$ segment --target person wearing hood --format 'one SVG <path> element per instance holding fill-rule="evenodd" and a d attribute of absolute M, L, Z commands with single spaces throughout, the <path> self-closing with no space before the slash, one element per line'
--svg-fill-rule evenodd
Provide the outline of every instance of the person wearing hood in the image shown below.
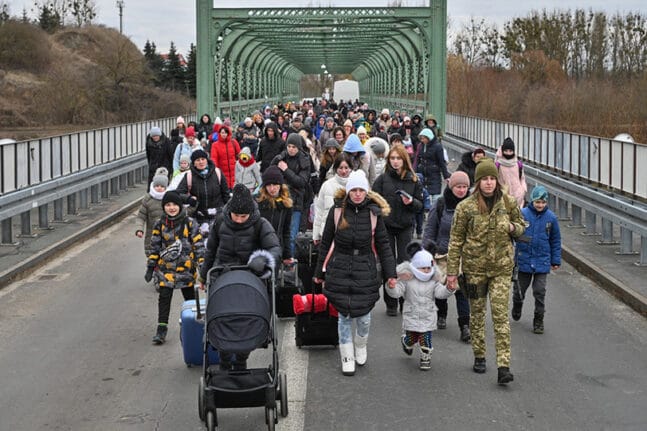
<path fill-rule="evenodd" d="M 322 234 L 317 264 L 315 270 L 314 283 L 323 284 L 323 293 L 339 313 L 338 322 L 339 348 L 341 359 L 342 373 L 348 377 L 355 374 L 355 364 L 362 366 L 367 362 L 367 344 L 370 328 L 371 312 L 379 298 L 380 286 L 386 281 L 390 287 L 394 287 L 396 282 L 395 260 L 392 254 L 383 218 L 389 214 L 390 209 L 388 204 L 379 194 L 369 191 L 369 183 L 362 171 L 357 171 L 350 174 L 345 189 L 339 189 L 336 194 L 335 204 L 326 216 L 326 222 Z M 356 324 L 356 331 L 354 337 L 352 331 L 353 320 Z M 378 262 L 382 270 L 378 272 Z"/>
<path fill-rule="evenodd" d="M 413 170 L 408 156 L 403 146 L 397 145 L 390 148 L 388 155 L 388 160 L 383 174 L 378 177 L 373 185 L 373 190 L 383 196 L 391 208 L 390 214 L 384 219 L 391 250 L 398 264 L 403 262 L 409 257 L 406 252 L 406 247 L 412 239 L 416 213 L 423 209 L 423 192 L 421 183 Z M 386 287 L 384 293 L 384 300 L 386 304 L 386 311 L 388 316 L 397 316 L 398 301 L 387 294 Z"/>
<path fill-rule="evenodd" d="M 288 264 L 292 262 L 293 258 L 290 240 L 290 230 L 293 207 L 293 202 L 290 196 L 289 189 L 284 180 L 282 172 L 277 166 L 271 166 L 262 174 L 262 185 L 256 198 L 261 216 L 270 222 L 276 233 L 281 246 L 283 263 Z"/>
<path fill-rule="evenodd" d="M 217 213 L 221 211 L 223 207 L 229 199 L 229 189 L 227 181 L 225 177 L 209 158 L 207 154 L 202 150 L 197 150 L 191 154 L 192 167 L 190 171 L 186 173 L 176 190 L 184 199 L 194 213 L 196 219 L 200 224 L 203 232 L 208 232 L 208 224 L 215 219 Z"/>
<path fill-rule="evenodd" d="M 209 114 L 206 113 L 201 116 L 200 121 L 197 125 L 196 130 L 196 135 L 199 141 L 204 138 L 208 138 L 212 132 L 213 128 L 213 123 Z"/>
<path fill-rule="evenodd" d="M 403 316 L 402 323 L 403 334 L 400 339 L 402 349 L 406 355 L 411 356 L 415 345 L 419 344 L 420 354 L 419 369 L 426 372 L 431 369 L 431 357 L 433 349 L 432 340 L 432 332 L 437 329 L 435 301 L 441 299 L 445 300 L 453 294 L 455 290 L 449 290 L 443 283 L 434 263 L 433 254 L 416 241 L 407 245 L 408 260 L 401 263 L 396 267 L 398 276 L 395 288 L 389 288 L 387 292 L 394 299 L 404 298 Z"/>
<path fill-rule="evenodd" d="M 235 166 L 240 150 L 240 146 L 237 140 L 232 137 L 231 129 L 223 124 L 219 130 L 217 140 L 213 142 L 211 149 L 211 159 L 216 167 L 220 168 L 226 179 L 227 184 L 233 185 L 235 182 Z"/>
<path fill-rule="evenodd" d="M 185 120 L 182 116 L 178 116 L 176 120 L 176 128 L 173 129 L 170 134 L 170 138 L 172 145 L 173 153 L 175 150 L 176 146 L 180 144 L 184 139 L 186 128 L 187 128 Z"/>
<path fill-rule="evenodd" d="M 429 114 L 425 117 L 425 121 L 423 125 L 420 126 L 428 128 L 432 131 L 439 141 L 442 141 L 443 135 L 441 128 L 438 125 L 436 118 L 433 114 Z"/>
<path fill-rule="evenodd" d="M 348 154 L 343 152 L 338 154 L 329 170 L 333 175 L 324 181 L 315 200 L 315 217 L 313 223 L 312 237 L 316 247 L 319 244 L 329 210 L 333 207 L 337 190 L 345 188 L 349 176 L 352 171 L 351 166 L 352 161 Z"/>
<path fill-rule="evenodd" d="M 444 284 L 446 271 L 448 247 L 452 222 L 457 205 L 468 197 L 470 184 L 468 176 L 465 172 L 457 171 L 450 176 L 448 186 L 444 190 L 442 196 L 433 204 L 428 216 L 424 229 L 422 245 L 427 248 L 433 243 L 436 247 L 436 262 Z M 460 340 L 466 343 L 470 342 L 471 338 L 469 326 L 470 322 L 470 312 L 469 303 L 462 289 L 456 291 L 456 306 L 458 318 L 458 324 L 460 331 Z M 438 311 L 438 329 L 446 329 L 446 322 L 448 311 L 448 299 L 437 299 L 435 303 Z"/>
<path fill-rule="evenodd" d="M 261 216 L 257 205 L 248 188 L 240 184 L 236 184 L 233 189 L 231 198 L 217 217 L 209 233 L 203 263 L 200 268 L 198 282 L 201 289 L 205 288 L 204 284 L 210 269 L 218 265 L 248 265 L 250 271 L 262 278 L 269 278 L 281 257 L 281 249 L 279 240 L 275 231 L 270 222 Z M 236 352 L 234 360 L 232 352 L 220 351 L 220 369 L 227 370 L 231 369 L 246 370 L 249 352 Z"/>
<path fill-rule="evenodd" d="M 266 125 L 264 136 L 259 145 L 257 160 L 260 164 L 260 169 L 262 174 L 270 166 L 273 159 L 279 154 L 286 149 L 286 142 L 281 138 L 281 133 L 276 123 L 271 122 Z"/>
<path fill-rule="evenodd" d="M 419 135 L 420 143 L 414 157 L 414 167 L 415 171 L 421 173 L 423 177 L 424 185 L 431 197 L 432 204 L 436 199 L 440 197 L 442 189 L 442 179 L 448 180 L 450 176 L 444 156 L 443 147 L 430 129 L 424 128 Z"/>
<path fill-rule="evenodd" d="M 143 197 L 135 222 L 136 229 L 135 234 L 138 238 L 144 237 L 144 250 L 147 257 L 150 250 L 150 244 L 153 226 L 159 220 L 163 213 L 163 209 L 161 203 L 163 197 L 167 190 L 169 182 L 166 167 L 159 167 L 156 172 L 150 184 L 148 193 Z"/>
<path fill-rule="evenodd" d="M 335 120 L 332 116 L 328 116 L 325 120 L 325 124 L 324 128 L 318 138 L 320 144 L 323 146 L 329 139 L 334 138 L 334 130 L 336 126 Z"/>
<path fill-rule="evenodd" d="M 527 185 L 522 162 L 518 158 L 515 151 L 515 144 L 511 138 L 507 137 L 499 148 L 496 153 L 495 164 L 499 172 L 498 178 L 500 183 L 506 187 L 508 193 L 514 197 L 521 208 L 525 206 L 525 198 L 527 191 Z"/>
<path fill-rule="evenodd" d="M 149 169 L 148 184 L 150 184 L 158 168 L 163 167 L 169 172 L 172 172 L 173 166 L 173 154 L 172 145 L 169 139 L 164 134 L 159 127 L 152 127 L 149 132 L 146 138 L 146 155 Z"/>
<path fill-rule="evenodd" d="M 388 133 L 387 131 L 391 125 L 391 121 L 390 112 L 388 108 L 384 108 L 381 112 L 379 117 L 377 120 L 377 125 L 378 129 Z M 399 124 L 398 127 L 399 129 Z"/>
<path fill-rule="evenodd" d="M 471 151 L 464 152 L 461 157 L 461 162 L 457 168 L 457 171 L 460 171 L 464 172 L 468 175 L 470 183 L 470 188 L 474 183 L 474 176 L 477 163 L 485 156 L 485 152 L 483 148 L 477 147 Z"/>
<path fill-rule="evenodd" d="M 336 139 L 331 137 L 324 144 L 322 153 L 320 159 L 319 177 L 321 181 L 334 177 L 334 171 L 331 171 L 330 169 L 338 155 L 342 153 L 342 148 Z"/>
<path fill-rule="evenodd" d="M 545 187 L 537 184 L 531 194 L 531 203 L 520 211 L 528 224 L 524 235 L 517 239 L 515 252 L 516 262 L 518 266 L 518 284 L 513 291 L 513 308 L 511 313 L 513 320 L 518 321 L 521 317 L 523 303 L 527 289 L 532 283 L 532 292 L 535 300 L 534 307 L 533 332 L 537 334 L 544 334 L 544 323 L 546 284 L 547 275 L 552 271 L 556 271 L 561 265 L 561 235 L 557 217 L 548 207 L 548 193 Z"/>
<path fill-rule="evenodd" d="M 162 215 L 156 222 L 152 230 L 150 248 L 148 252 L 147 269 L 145 276 L 145 281 L 150 282 L 157 271 L 156 278 L 159 282 L 158 313 L 158 320 L 156 333 L 153 338 L 153 343 L 159 345 L 165 342 L 168 330 L 168 324 L 172 298 L 174 289 L 180 289 L 185 300 L 195 299 L 194 282 L 196 274 L 196 269 L 203 259 L 202 237 L 199 231 L 197 222 L 187 214 L 183 206 L 183 199 L 176 191 L 167 191 L 161 199 Z"/>
<path fill-rule="evenodd" d="M 356 134 L 350 134 L 346 140 L 343 148 L 343 152 L 350 154 L 352 159 L 352 169 L 355 170 L 363 170 L 370 184 L 374 182 L 376 177 L 375 172 L 375 162 L 366 151 L 359 138 Z"/>
<path fill-rule="evenodd" d="M 250 147 L 243 147 L 238 157 L 238 160 L 236 164 L 235 175 L 235 184 L 244 184 L 252 193 L 262 182 L 260 169 L 249 148 Z"/>
<path fill-rule="evenodd" d="M 389 145 L 385 139 L 378 137 L 373 137 L 368 140 L 364 146 L 364 147 L 368 149 L 371 159 L 375 161 L 375 172 L 376 178 L 383 173 L 384 173 L 387 162 L 387 155 L 389 152 Z"/>
<path fill-rule="evenodd" d="M 258 127 L 254 123 L 252 118 L 246 117 L 242 124 L 242 126 L 236 134 L 236 138 L 239 143 L 241 147 L 249 147 L 252 155 L 256 155 L 259 143 L 260 133 Z"/>
<path fill-rule="evenodd" d="M 320 115 L 317 119 L 316 126 L 315 124 L 314 131 L 314 137 L 321 143 L 320 138 L 322 133 L 326 128 L 326 116 L 324 115 Z"/>
<path fill-rule="evenodd" d="M 293 211 L 291 223 L 291 239 L 292 255 L 294 255 L 294 247 L 297 235 L 300 227 L 302 214 L 307 209 L 306 205 L 310 204 L 304 201 L 308 198 L 306 189 L 310 187 L 309 183 L 311 171 L 311 162 L 309 154 L 305 152 L 303 137 L 297 133 L 295 134 L 289 134 L 285 151 L 283 151 L 272 160 L 271 165 L 276 165 L 281 171 L 289 188 L 290 194 L 293 200 Z"/>

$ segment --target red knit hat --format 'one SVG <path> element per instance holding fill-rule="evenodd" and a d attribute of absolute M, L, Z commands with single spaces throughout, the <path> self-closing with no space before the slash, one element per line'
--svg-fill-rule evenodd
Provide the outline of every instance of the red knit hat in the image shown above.
<path fill-rule="evenodd" d="M 185 137 L 195 137 L 196 135 L 194 127 L 188 127 L 185 132 Z"/>

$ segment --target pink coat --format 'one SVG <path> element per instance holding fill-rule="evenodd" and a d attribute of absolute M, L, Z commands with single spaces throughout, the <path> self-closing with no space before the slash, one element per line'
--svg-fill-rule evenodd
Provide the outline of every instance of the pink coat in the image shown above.
<path fill-rule="evenodd" d="M 501 147 L 497 151 L 495 161 L 498 167 L 499 174 L 498 177 L 499 182 L 507 189 L 508 193 L 514 197 L 518 203 L 519 207 L 523 207 L 525 200 L 525 196 L 527 192 L 527 186 L 525 176 L 522 168 L 520 176 L 520 169 L 517 157 L 510 159 L 503 158 L 501 151 Z"/>

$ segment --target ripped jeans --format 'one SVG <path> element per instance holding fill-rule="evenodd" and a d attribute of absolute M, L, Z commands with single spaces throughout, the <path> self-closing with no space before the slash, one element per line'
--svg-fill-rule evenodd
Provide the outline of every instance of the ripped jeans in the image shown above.
<path fill-rule="evenodd" d="M 353 342 L 352 326 L 353 320 L 356 322 L 357 331 L 357 335 L 364 337 L 368 336 L 370 327 L 371 316 L 370 312 L 365 315 L 353 318 L 339 314 L 338 321 L 339 344 L 347 344 Z"/>

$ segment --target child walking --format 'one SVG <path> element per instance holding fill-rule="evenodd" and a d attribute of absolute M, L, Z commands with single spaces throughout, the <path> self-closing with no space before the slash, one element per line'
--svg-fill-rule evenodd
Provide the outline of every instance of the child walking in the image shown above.
<path fill-rule="evenodd" d="M 163 214 L 163 209 L 161 203 L 163 197 L 167 189 L 168 183 L 168 172 L 166 168 L 160 166 L 156 171 L 150 184 L 149 191 L 143 198 L 135 222 L 136 228 L 135 235 L 139 238 L 144 237 L 144 250 L 147 257 L 150 251 L 151 237 L 154 224 L 158 221 Z"/>
<path fill-rule="evenodd" d="M 523 216 L 528 224 L 524 234 L 516 240 L 516 261 L 519 269 L 518 274 L 518 283 L 514 283 L 512 318 L 516 321 L 520 320 L 526 291 L 531 283 L 535 304 L 533 326 L 533 333 L 542 335 L 544 331 L 543 321 L 545 309 L 546 279 L 551 270 L 557 270 L 561 265 L 561 236 L 557 216 L 547 207 L 548 193 L 544 186 L 536 185 L 531 194 L 531 204 L 521 210 Z"/>
<path fill-rule="evenodd" d="M 260 167 L 252 155 L 249 147 L 243 147 L 238 157 L 235 167 L 235 184 L 242 184 L 250 190 L 250 192 L 254 192 L 257 187 L 261 185 L 262 181 L 260 170 Z"/>
<path fill-rule="evenodd" d="M 398 265 L 397 270 L 398 277 L 395 287 L 388 290 L 388 294 L 395 298 L 404 297 L 403 314 L 403 328 L 404 334 L 401 339 L 402 347 L 406 355 L 412 355 L 414 345 L 418 343 L 420 350 L 420 370 L 426 371 L 431 368 L 431 357 L 433 349 L 432 342 L 432 331 L 437 329 L 437 307 L 434 299 L 444 299 L 455 293 L 440 282 L 440 276 L 436 272 L 432 254 L 423 248 L 419 242 L 412 242 L 407 247 L 407 252 L 411 257 L 410 261 L 405 261 Z"/>
<path fill-rule="evenodd" d="M 202 261 L 203 256 L 202 237 L 199 231 L 197 222 L 186 214 L 186 209 L 183 208 L 183 198 L 175 191 L 167 191 L 162 198 L 162 205 L 164 213 L 154 226 L 152 232 L 151 245 L 148 257 L 147 270 L 144 278 L 148 283 L 152 279 L 155 269 L 160 273 L 156 276 L 159 280 L 158 319 L 157 330 L 152 343 L 159 345 L 165 342 L 168 329 L 168 322 L 172 298 L 174 289 L 180 289 L 185 300 L 195 299 L 194 286 L 197 265 Z"/>

